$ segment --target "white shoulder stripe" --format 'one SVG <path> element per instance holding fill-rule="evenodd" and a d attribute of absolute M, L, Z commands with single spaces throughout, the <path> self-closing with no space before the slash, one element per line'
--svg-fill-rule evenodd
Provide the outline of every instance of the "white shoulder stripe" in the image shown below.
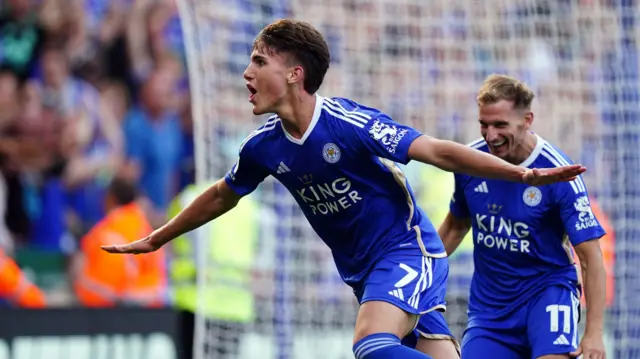
<path fill-rule="evenodd" d="M 476 149 L 483 146 L 486 143 L 484 138 L 480 138 L 467 144 L 467 146 L 474 148 L 476 148 Z"/>
<path fill-rule="evenodd" d="M 255 130 L 254 131 L 260 130 L 277 122 L 281 120 L 280 119 L 277 114 L 273 116 L 269 117 L 266 122 Z"/>
<path fill-rule="evenodd" d="M 568 160 L 563 156 L 552 146 L 545 142 L 545 145 L 549 152 L 551 154 L 558 158 L 560 162 L 563 166 L 569 166 L 570 164 Z M 586 192 L 587 190 L 587 186 L 585 186 L 583 179 L 582 181 L 582 176 L 578 176 L 576 179 L 578 186 L 582 192 Z"/>
<path fill-rule="evenodd" d="M 545 149 L 554 157 L 558 159 L 559 163 L 563 165 L 563 166 L 567 166 L 571 164 L 567 161 L 565 157 L 560 154 L 557 150 L 547 143 L 545 142 L 543 149 Z M 578 176 L 575 181 L 577 185 L 580 192 L 586 192 L 586 187 L 583 181 L 581 176 Z"/>
<path fill-rule="evenodd" d="M 239 146 L 239 151 L 242 151 L 243 147 L 253 138 L 262 133 L 273 130 L 278 122 L 279 122 L 279 117 L 278 119 L 277 116 L 270 119 L 261 127 L 255 130 L 248 135 Z"/>
<path fill-rule="evenodd" d="M 542 156 L 543 156 L 549 160 L 553 165 L 557 167 L 561 167 L 560 163 L 552 156 L 547 152 L 544 150 L 541 152 Z M 576 194 L 580 192 L 578 189 L 576 184 L 575 181 L 571 181 L 573 182 L 569 182 L 573 190 Z"/>
<path fill-rule="evenodd" d="M 337 113 L 341 114 L 345 117 L 347 117 L 355 121 L 361 122 L 361 123 L 365 124 L 369 121 L 357 115 L 359 115 L 359 114 L 352 112 L 345 111 L 342 109 L 336 106 L 329 103 L 330 102 L 327 102 L 323 103 L 323 107 L 330 109 Z"/>
<path fill-rule="evenodd" d="M 563 166 L 554 156 L 550 154 L 545 150 L 541 151 L 541 155 L 548 159 L 554 166 L 559 167 Z M 583 190 L 582 189 L 578 187 L 577 180 L 576 180 L 569 182 L 575 194 L 577 194 L 583 192 Z"/>
<path fill-rule="evenodd" d="M 371 116 L 361 112 L 359 112 L 355 109 L 350 111 L 346 110 L 340 103 L 334 100 L 328 98 L 326 99 L 325 100 L 325 104 L 330 106 L 334 109 L 346 115 L 351 115 L 362 118 L 363 119 L 365 123 L 372 118 L 371 117 Z"/>
<path fill-rule="evenodd" d="M 335 112 L 330 108 L 326 106 L 323 106 L 322 109 L 323 110 L 327 112 L 334 117 L 347 122 L 351 123 L 351 124 L 360 128 L 364 128 L 364 124 L 361 122 L 357 121 L 352 117 L 347 117 L 341 114 L 339 114 Z"/>

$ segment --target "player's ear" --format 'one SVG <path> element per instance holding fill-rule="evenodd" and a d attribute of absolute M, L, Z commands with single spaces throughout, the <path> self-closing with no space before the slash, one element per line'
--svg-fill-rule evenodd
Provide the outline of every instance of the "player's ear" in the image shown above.
<path fill-rule="evenodd" d="M 287 83 L 289 84 L 293 84 L 298 82 L 302 82 L 303 77 L 304 73 L 302 66 L 296 65 L 291 68 L 288 74 L 287 79 Z"/>
<path fill-rule="evenodd" d="M 524 117 L 526 130 L 528 130 L 531 126 L 533 122 L 534 118 L 534 116 L 533 112 L 529 111 L 526 111 Z"/>

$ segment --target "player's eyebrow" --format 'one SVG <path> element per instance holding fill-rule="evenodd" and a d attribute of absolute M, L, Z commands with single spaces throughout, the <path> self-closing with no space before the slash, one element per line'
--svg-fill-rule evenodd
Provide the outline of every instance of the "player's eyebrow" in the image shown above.
<path fill-rule="evenodd" d="M 490 126 L 488 125 L 497 126 L 503 126 L 508 125 L 509 122 L 505 120 L 499 120 L 491 121 L 491 123 L 489 123 L 486 121 L 482 119 L 478 119 L 478 121 L 481 125 L 485 125 Z"/>
<path fill-rule="evenodd" d="M 255 62 L 259 60 L 266 61 L 266 57 L 263 56 L 258 54 L 255 54 L 251 56 L 251 61 Z"/>

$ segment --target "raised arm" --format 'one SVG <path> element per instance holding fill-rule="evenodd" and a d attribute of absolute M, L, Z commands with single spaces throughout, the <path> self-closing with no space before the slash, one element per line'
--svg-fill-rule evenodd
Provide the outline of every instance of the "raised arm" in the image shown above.
<path fill-rule="evenodd" d="M 217 218 L 236 206 L 241 197 L 233 190 L 229 186 L 224 179 L 220 179 L 199 196 L 171 220 L 148 236 L 138 241 L 123 245 L 118 245 L 102 246 L 101 248 L 106 251 L 112 253 L 130 253 L 135 254 L 151 252 L 158 249 L 168 242 Z"/>
<path fill-rule="evenodd" d="M 447 171 L 491 179 L 497 179 L 527 183 L 533 185 L 541 185 L 558 182 L 570 181 L 587 170 L 580 165 L 575 165 L 546 169 L 529 169 L 511 164 L 497 157 L 451 141 L 441 140 L 424 135 L 415 139 L 411 144 L 408 150 L 409 158 L 425 163 L 433 165 Z"/>

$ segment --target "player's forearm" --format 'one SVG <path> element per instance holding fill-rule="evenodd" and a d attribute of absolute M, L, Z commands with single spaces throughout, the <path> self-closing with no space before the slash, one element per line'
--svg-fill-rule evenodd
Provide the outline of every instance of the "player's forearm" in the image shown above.
<path fill-rule="evenodd" d="M 464 174 L 491 179 L 498 179 L 516 182 L 521 182 L 526 169 L 522 167 L 513 165 L 494 156 L 451 141 L 441 140 L 424 136 L 422 136 L 413 142 L 409 149 L 409 154 L 410 158 L 424 163 L 431 164 L 446 171 Z"/>
<path fill-rule="evenodd" d="M 447 255 L 451 255 L 458 247 L 464 239 L 470 228 L 470 221 L 467 219 L 461 219 L 455 218 L 452 213 L 448 213 L 443 222 L 438 229 L 438 233 L 444 245 Z"/>
<path fill-rule="evenodd" d="M 603 330 L 604 312 L 606 304 L 606 277 L 604 265 L 601 256 L 600 259 L 596 258 L 591 258 L 584 260 L 581 259 L 581 265 L 583 280 L 583 286 L 585 294 L 587 311 L 586 320 L 587 318 L 585 334 L 601 334 Z"/>
<path fill-rule="evenodd" d="M 190 204 L 181 211 L 165 225 L 158 229 L 151 235 L 151 239 L 155 245 L 161 246 L 175 238 L 195 229 L 209 222 L 222 215 L 237 205 L 239 197 L 230 194 L 228 189 L 222 187 L 226 186 L 223 179 L 215 183 L 199 196 Z"/>
<path fill-rule="evenodd" d="M 446 252 L 448 256 L 452 255 L 459 246 L 464 238 L 464 236 L 457 236 L 453 234 L 443 234 L 445 233 L 439 235 L 444 245 Z M 437 231 L 440 233 L 441 231 L 442 230 Z"/>

